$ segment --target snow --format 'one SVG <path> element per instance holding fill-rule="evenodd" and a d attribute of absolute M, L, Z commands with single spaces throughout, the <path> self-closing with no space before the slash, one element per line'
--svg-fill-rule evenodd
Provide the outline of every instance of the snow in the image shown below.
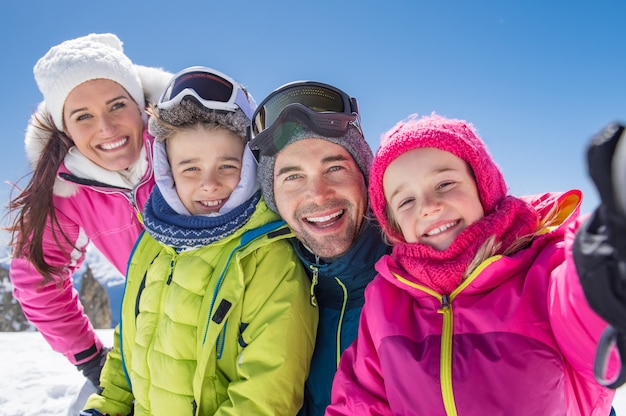
<path fill-rule="evenodd" d="M 38 332 L 1 332 L 0 337 L 0 356 L 2 360 L 0 374 L 0 416 L 14 416 L 65 415 L 68 407 L 81 388 L 85 380 L 81 374 L 60 354 L 53 351 Z M 626 385 L 618 389 L 614 406 L 618 416 L 626 414 Z M 112 345 L 113 329 L 97 330 L 106 345 Z"/>
<path fill-rule="evenodd" d="M 52 415 L 61 416 L 65 415 L 70 404 L 81 388 L 85 380 L 81 373 L 60 354 L 52 350 L 38 332 L 0 332 L 0 356 L 2 360 L 0 374 L 0 416 L 19 416 Z M 106 345 L 112 345 L 113 337 L 113 329 L 97 330 Z"/>

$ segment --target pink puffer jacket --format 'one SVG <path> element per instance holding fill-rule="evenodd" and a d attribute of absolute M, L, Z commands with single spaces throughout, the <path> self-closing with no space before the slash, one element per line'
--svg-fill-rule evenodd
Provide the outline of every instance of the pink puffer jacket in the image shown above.
<path fill-rule="evenodd" d="M 367 288 L 357 341 L 343 354 L 333 386 L 331 404 L 325 415 L 458 415 L 462 416 L 505 415 L 536 415 L 605 416 L 609 414 L 614 392 L 596 383 L 592 369 L 597 342 L 606 325 L 588 306 L 576 274 L 571 248 L 579 220 L 581 192 L 572 191 L 562 194 L 549 194 L 533 199 L 535 203 L 559 205 L 561 224 L 536 238 L 531 246 L 511 256 L 495 256 L 486 260 L 448 298 L 417 284 L 386 255 L 377 264 L 378 276 Z"/>
<path fill-rule="evenodd" d="M 142 229 L 140 214 L 154 185 L 151 151 L 152 138 L 145 129 L 144 134 L 145 149 L 148 160 L 148 168 L 140 182 L 134 189 L 125 189 L 83 180 L 72 176 L 63 165 L 59 168 L 57 182 L 62 181 L 65 189 L 74 187 L 70 196 L 60 196 L 55 193 L 53 201 L 58 221 L 70 243 L 61 238 L 56 242 L 48 226 L 44 234 L 43 245 L 46 260 L 50 265 L 64 267 L 64 272 L 60 282 L 50 282 L 43 285 L 43 278 L 25 258 L 14 258 L 11 263 L 10 274 L 14 296 L 20 303 L 27 319 L 34 324 L 54 350 L 64 354 L 72 363 L 76 364 L 89 360 L 101 349 L 102 345 L 83 309 L 72 283 L 72 276 L 80 267 L 84 259 L 87 246 L 90 241 L 124 276 L 131 251 Z"/>

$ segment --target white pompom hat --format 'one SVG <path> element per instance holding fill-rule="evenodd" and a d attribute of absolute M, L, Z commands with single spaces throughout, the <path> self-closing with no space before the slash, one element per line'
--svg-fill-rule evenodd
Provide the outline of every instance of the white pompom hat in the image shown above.
<path fill-rule="evenodd" d="M 122 42 L 116 35 L 108 33 L 102 34 L 91 34 L 81 37 L 65 41 L 51 48 L 34 66 L 34 76 L 49 111 L 57 128 L 63 131 L 63 109 L 66 98 L 75 87 L 87 81 L 95 79 L 108 79 L 116 82 L 124 88 L 138 105 L 142 112 L 145 108 L 144 94 L 140 78 L 133 63 L 123 52 Z"/>

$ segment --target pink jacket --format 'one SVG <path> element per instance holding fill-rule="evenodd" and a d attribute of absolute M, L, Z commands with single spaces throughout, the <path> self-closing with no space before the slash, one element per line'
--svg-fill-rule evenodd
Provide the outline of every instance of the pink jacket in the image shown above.
<path fill-rule="evenodd" d="M 597 342 L 606 325 L 587 305 L 574 266 L 571 249 L 578 220 L 581 196 L 578 190 L 562 194 L 548 194 L 532 199 L 531 204 L 558 204 L 561 209 L 561 224 L 535 239 L 531 246 L 511 256 L 495 256 L 486 260 L 447 298 L 404 277 L 405 273 L 386 255 L 375 265 L 379 274 L 366 289 L 364 306 L 357 340 L 344 352 L 333 384 L 332 401 L 326 412 L 327 416 L 346 415 L 566 415 L 609 415 L 614 392 L 596 383 L 592 369 Z"/>
<path fill-rule="evenodd" d="M 71 177 L 64 164 L 59 168 L 57 182 L 64 181 L 65 190 L 72 186 L 72 196 L 58 196 L 55 185 L 54 203 L 57 218 L 70 243 L 61 238 L 56 242 L 48 228 L 44 234 L 43 243 L 46 260 L 51 265 L 64 267 L 65 271 L 60 282 L 52 282 L 42 285 L 43 277 L 23 258 L 16 258 L 11 261 L 10 272 L 14 297 L 19 301 L 28 320 L 34 324 L 54 350 L 64 354 L 72 363 L 76 364 L 89 360 L 101 349 L 102 345 L 85 313 L 72 283 L 72 276 L 80 267 L 84 259 L 87 245 L 91 241 L 100 252 L 124 275 L 130 253 L 142 229 L 140 214 L 154 184 L 152 168 L 151 146 L 152 140 L 146 129 L 144 133 L 145 149 L 148 156 L 148 169 L 134 190 L 108 186 L 104 184 L 82 183 Z"/>

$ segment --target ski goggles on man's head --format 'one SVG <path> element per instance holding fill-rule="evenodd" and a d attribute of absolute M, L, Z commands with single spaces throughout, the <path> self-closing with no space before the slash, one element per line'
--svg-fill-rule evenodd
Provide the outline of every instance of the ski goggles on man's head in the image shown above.
<path fill-rule="evenodd" d="M 181 71 L 172 78 L 160 99 L 157 108 L 167 110 L 177 105 L 184 99 L 193 99 L 209 110 L 219 110 L 233 112 L 239 107 L 250 120 L 257 105 L 241 85 L 226 75 L 211 68 L 199 66 L 194 66 Z"/>
<path fill-rule="evenodd" d="M 253 115 L 249 138 L 251 149 L 261 154 L 270 156 L 276 154 L 290 139 L 286 137 L 273 137 L 277 134 L 285 134 L 291 129 L 281 129 L 282 124 L 294 122 L 299 123 L 320 135 L 332 137 L 339 137 L 348 131 L 349 126 L 354 126 L 362 134 L 357 101 L 339 89 L 330 85 L 311 81 L 297 81 L 285 85 L 272 92 L 257 108 Z"/>

